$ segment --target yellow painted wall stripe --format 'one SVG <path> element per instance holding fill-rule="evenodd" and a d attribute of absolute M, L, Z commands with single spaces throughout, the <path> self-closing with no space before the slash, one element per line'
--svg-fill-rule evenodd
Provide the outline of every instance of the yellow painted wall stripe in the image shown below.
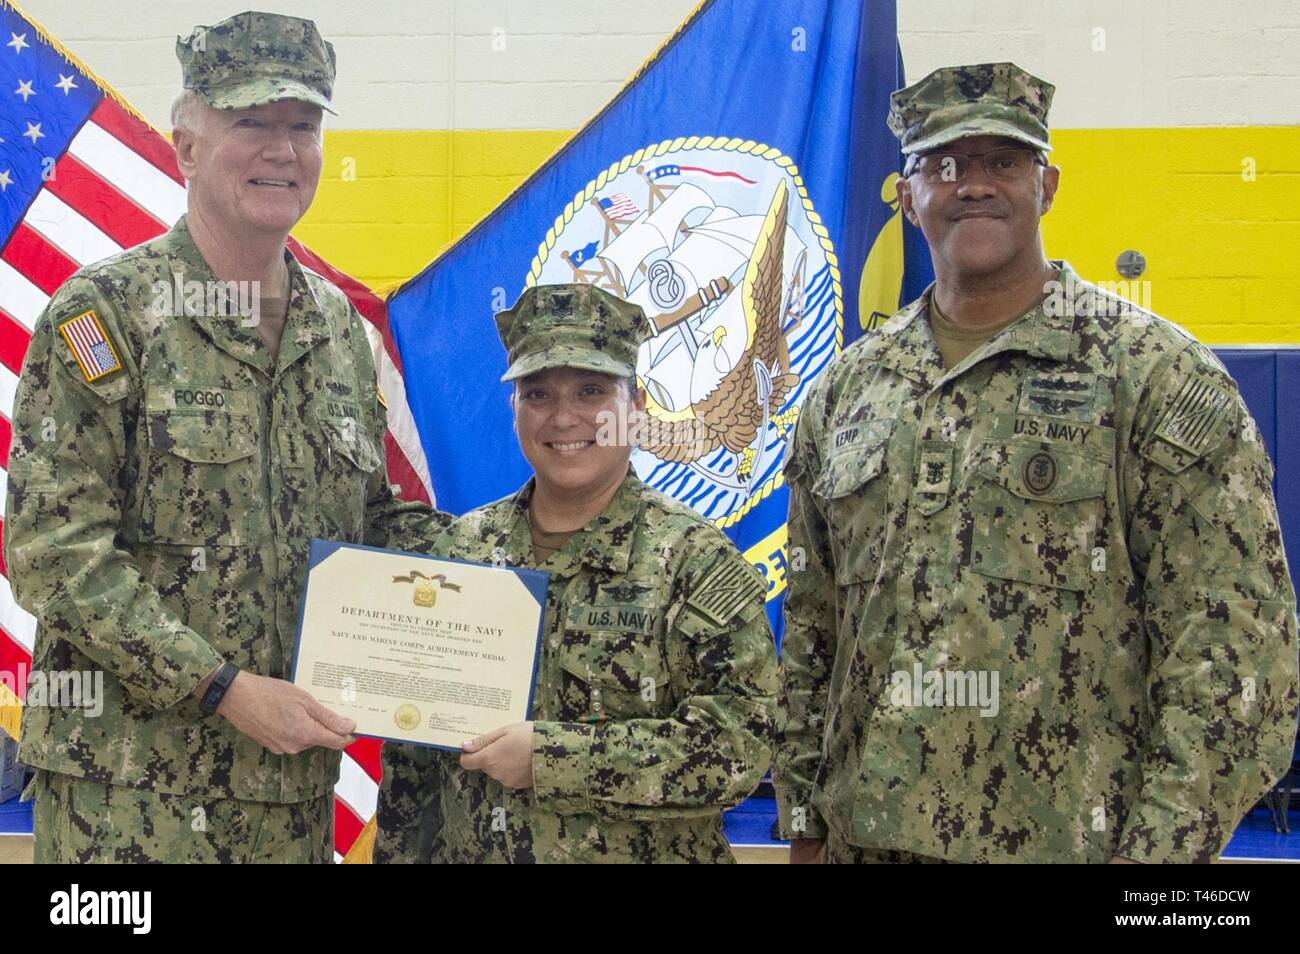
<path fill-rule="evenodd" d="M 567 131 L 354 131 L 326 129 L 323 175 L 314 205 L 294 235 L 335 265 L 377 290 L 409 278 L 423 268 L 433 256 L 482 219 L 570 135 Z"/>
<path fill-rule="evenodd" d="M 1090 280 L 1120 280 L 1113 263 L 1121 252 L 1132 247 L 1146 255 L 1151 308 L 1212 344 L 1300 342 L 1300 324 L 1290 322 L 1286 305 L 1300 290 L 1293 263 L 1300 230 L 1300 127 L 1234 127 L 1218 128 L 1057 130 L 1053 160 L 1063 168 L 1062 191 L 1043 223 L 1048 253 L 1068 259 Z M 376 289 L 404 281 L 489 212 L 566 140 L 570 131 L 326 131 L 325 171 L 316 204 L 296 234 L 328 259 Z M 524 273 L 500 281 L 523 283 Z"/>
<path fill-rule="evenodd" d="M 1132 247 L 1146 255 L 1152 309 L 1210 344 L 1300 343 L 1300 326 L 1292 320 L 1290 307 L 1300 290 L 1294 259 L 1300 245 L 1300 127 L 1073 130 L 1054 131 L 1052 160 L 1063 168 L 1059 200 L 1043 221 L 1048 254 L 1069 259 L 1085 278 L 1119 280 L 1114 264 L 1119 253 Z"/>

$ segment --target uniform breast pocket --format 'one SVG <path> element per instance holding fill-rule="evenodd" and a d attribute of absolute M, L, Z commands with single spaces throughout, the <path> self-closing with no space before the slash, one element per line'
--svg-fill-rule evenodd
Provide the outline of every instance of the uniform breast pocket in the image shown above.
<path fill-rule="evenodd" d="M 363 527 L 368 488 L 371 477 L 382 464 L 380 452 L 366 431 L 358 409 L 355 416 L 320 416 L 324 452 L 317 461 L 317 504 L 320 512 L 327 522 L 335 525 L 331 531 L 340 538 L 351 540 L 359 539 Z"/>
<path fill-rule="evenodd" d="M 657 639 L 634 634 L 589 633 L 580 635 L 568 633 L 557 660 L 561 675 L 555 717 L 561 721 L 595 723 L 643 718 L 662 718 L 671 710 L 670 687 L 662 654 Z"/>
<path fill-rule="evenodd" d="M 812 494 L 819 499 L 828 527 L 837 583 L 845 585 L 874 579 L 882 563 L 890 506 L 887 489 L 886 458 L 893 421 L 871 421 L 861 425 L 867 435 L 852 445 L 832 452 L 812 487 Z"/>
<path fill-rule="evenodd" d="M 150 447 L 143 484 L 141 538 L 159 542 L 194 545 L 241 546 L 247 542 L 258 480 L 257 443 L 251 418 L 217 411 L 170 411 L 149 414 L 148 423 Z"/>
<path fill-rule="evenodd" d="M 1001 579 L 1082 592 L 1087 588 L 1093 556 L 1090 547 L 1104 515 L 1109 466 L 1108 460 L 1077 451 L 1042 443 L 990 442 L 982 450 L 972 501 L 973 525 L 970 568 L 981 574 Z"/>

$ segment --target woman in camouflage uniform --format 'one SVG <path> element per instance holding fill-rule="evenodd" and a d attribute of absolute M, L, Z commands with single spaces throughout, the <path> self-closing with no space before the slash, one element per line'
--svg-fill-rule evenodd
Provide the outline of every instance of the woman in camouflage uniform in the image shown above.
<path fill-rule="evenodd" d="M 637 348 L 649 330 L 642 310 L 590 285 L 533 287 L 496 320 L 509 355 L 517 438 L 536 475 L 515 494 L 460 517 L 429 549 L 454 558 L 536 568 L 550 573 L 532 720 L 503 727 L 466 744 L 462 754 L 390 743 L 384 747 L 384 779 L 379 802 L 375 861 L 520 862 L 731 862 L 721 812 L 751 794 L 769 764 L 776 680 L 775 652 L 764 606 L 765 583 L 723 534 L 691 510 L 644 486 L 629 467 L 630 442 L 612 434 L 612 423 L 638 419 L 646 401 L 633 376 Z"/>

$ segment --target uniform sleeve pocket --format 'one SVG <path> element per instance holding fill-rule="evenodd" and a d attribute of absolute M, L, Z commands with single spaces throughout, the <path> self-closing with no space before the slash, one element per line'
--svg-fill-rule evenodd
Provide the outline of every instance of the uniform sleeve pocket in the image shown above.
<path fill-rule="evenodd" d="M 21 458 L 15 457 L 10 466 L 10 479 L 22 492 L 36 492 L 43 493 L 56 491 L 57 487 L 53 461 L 28 455 Z"/>
<path fill-rule="evenodd" d="M 9 524 L 6 542 L 10 536 L 28 542 L 27 533 L 57 526 L 58 487 L 54 464 L 50 459 L 28 455 L 11 457 L 8 481 L 9 511 L 4 515 Z"/>

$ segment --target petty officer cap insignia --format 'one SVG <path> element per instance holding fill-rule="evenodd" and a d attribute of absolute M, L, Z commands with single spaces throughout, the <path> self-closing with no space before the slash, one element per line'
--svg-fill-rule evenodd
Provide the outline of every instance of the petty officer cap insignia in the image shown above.
<path fill-rule="evenodd" d="M 1049 150 L 1047 116 L 1055 87 L 1010 63 L 994 63 L 940 68 L 911 86 L 892 92 L 888 124 L 901 143 L 905 155 L 930 151 L 962 138 L 987 135 L 1009 137 L 1043 151 Z"/>
<path fill-rule="evenodd" d="M 511 308 L 495 315 L 499 335 L 507 352 L 509 366 L 501 381 L 511 381 L 552 367 L 572 367 L 626 378 L 634 374 L 639 345 L 648 337 L 650 326 L 642 308 L 593 285 L 577 282 L 573 284 L 535 286 L 526 289 Z"/>
<path fill-rule="evenodd" d="M 323 40 L 313 20 L 250 10 L 211 26 L 197 26 L 188 37 L 177 39 L 176 52 L 182 67 L 184 89 L 195 91 L 209 106 L 224 110 L 248 108 L 284 100 L 300 100 L 335 113 L 330 101 L 335 77 L 335 53 L 331 44 Z"/>

